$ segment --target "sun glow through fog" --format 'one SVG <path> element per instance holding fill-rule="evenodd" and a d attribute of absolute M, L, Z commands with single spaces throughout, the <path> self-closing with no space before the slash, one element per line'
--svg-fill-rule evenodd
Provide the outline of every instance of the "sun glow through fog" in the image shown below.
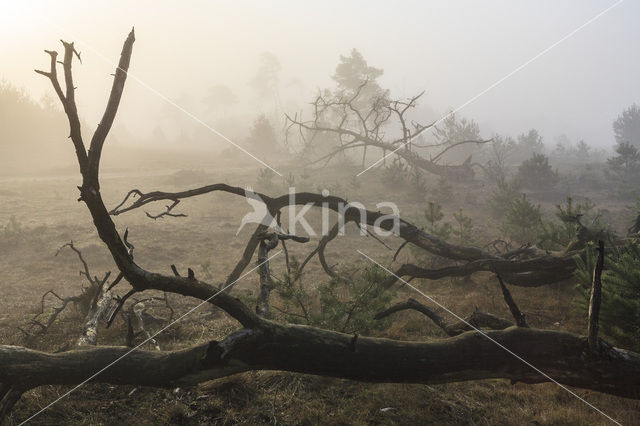
<path fill-rule="evenodd" d="M 4 37 L 15 37 L 18 35 L 28 35 L 40 21 L 42 17 L 43 8 L 43 4 L 39 2 L 23 1 L 13 1 L 9 0 L 0 2 L 0 33 Z"/>

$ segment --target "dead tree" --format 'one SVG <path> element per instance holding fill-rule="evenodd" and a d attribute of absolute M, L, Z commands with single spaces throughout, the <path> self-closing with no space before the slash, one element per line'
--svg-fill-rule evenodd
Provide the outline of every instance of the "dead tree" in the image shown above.
<path fill-rule="evenodd" d="M 132 30 L 125 42 L 105 112 L 88 148 L 82 139 L 74 94 L 72 63 L 75 50 L 72 43 L 63 43 L 65 52 L 62 63 L 66 91 L 62 91 L 57 75 L 57 52 L 48 52 L 51 58 L 51 70 L 38 72 L 49 78 L 67 114 L 81 175 L 80 200 L 86 205 L 100 238 L 108 249 L 120 274 L 131 286 L 130 294 L 153 290 L 193 297 L 210 302 L 240 323 L 242 328 L 222 339 L 175 351 L 132 351 L 126 347 L 98 347 L 52 354 L 13 346 L 0 346 L 0 414 L 6 414 L 24 392 L 42 385 L 80 383 L 104 368 L 92 381 L 161 387 L 186 386 L 251 370 L 278 370 L 352 379 L 369 382 L 442 383 L 489 378 L 505 378 L 516 382 L 537 383 L 549 380 L 503 349 L 508 348 L 561 383 L 631 398 L 640 398 L 640 354 L 612 347 L 599 340 L 599 351 L 591 352 L 586 337 L 566 332 L 517 327 L 480 333 L 473 331 L 437 342 L 411 342 L 365 337 L 354 339 L 352 335 L 305 326 L 282 324 L 260 316 L 234 296 L 196 277 L 192 270 L 185 276 L 167 274 L 146 270 L 133 260 L 133 244 L 119 233 L 102 199 L 99 181 L 99 163 L 105 139 L 114 120 L 126 79 L 134 41 Z M 468 261 L 486 260 L 499 261 L 504 259 L 476 248 L 454 246 L 436 239 L 403 220 L 399 233 L 403 239 L 450 257 Z M 324 199 L 318 194 L 301 193 L 297 200 L 301 202 L 336 203 L 337 199 Z M 139 200 L 179 198 L 183 196 L 154 193 L 141 196 Z M 266 198 L 270 210 L 289 202 L 281 198 Z M 218 184 L 215 189 L 240 194 L 238 188 Z M 261 241 L 259 234 L 250 240 L 246 253 L 255 251 L 248 247 Z M 368 212 L 367 221 L 376 219 L 380 213 Z M 232 274 L 243 269 L 244 256 Z M 356 212 L 348 217 L 355 222 Z M 383 222 L 380 226 L 390 228 L 390 224 Z"/>
<path fill-rule="evenodd" d="M 516 286 L 529 287 L 543 286 L 570 278 L 577 267 L 573 256 L 584 254 L 584 249 L 554 254 L 529 246 L 500 254 L 493 253 L 478 247 L 455 245 L 432 235 L 405 219 L 399 218 L 398 237 L 423 249 L 433 255 L 462 264 L 436 269 L 426 269 L 417 265 L 407 264 L 400 266 L 395 272 L 395 276 L 434 279 L 465 276 L 484 271 L 499 274 L 506 282 Z M 246 197 L 244 188 L 218 183 L 179 192 L 154 191 L 145 193 L 135 188 L 126 194 L 122 202 L 109 211 L 110 215 L 119 215 L 142 207 L 155 202 L 183 200 L 213 192 L 224 192 L 242 197 Z M 310 204 L 319 208 L 327 208 L 337 212 L 341 212 L 341 207 L 349 204 L 347 200 L 333 195 L 325 197 L 321 194 L 302 192 L 295 193 L 293 198 L 289 194 L 273 197 L 257 192 L 256 193 L 266 205 L 269 212 L 276 218 L 278 212 L 290 205 L 290 199 L 294 199 L 297 206 Z M 358 207 L 351 207 L 344 212 L 344 222 L 370 226 L 378 225 L 386 231 L 393 230 L 393 222 L 385 219 L 385 214 L 379 211 L 363 210 Z M 234 272 L 233 277 L 237 278 L 248 264 L 260 241 L 257 235 L 264 232 L 264 227 L 256 230 Z M 338 228 L 334 227 L 329 234 L 321 239 L 317 248 L 311 255 L 318 255 L 326 272 L 331 276 L 335 275 L 324 259 L 324 251 L 327 245 L 337 234 Z M 398 279 L 394 276 L 390 276 L 386 286 L 392 286 Z"/>
<path fill-rule="evenodd" d="M 484 144 L 491 140 L 446 141 L 425 145 L 418 144 L 416 140 L 428 130 L 434 128 L 435 124 L 423 124 L 412 121 L 408 116 L 416 107 L 424 92 L 407 99 L 389 100 L 386 93 L 380 94 L 370 99 L 365 98 L 369 82 L 365 80 L 353 94 L 346 95 L 342 93 L 320 93 L 312 103 L 313 115 L 312 120 L 305 120 L 287 115 L 287 137 L 290 130 L 297 129 L 297 133 L 306 147 L 312 147 L 317 135 L 330 135 L 336 139 L 335 148 L 330 152 L 312 161 L 311 164 L 322 162 L 327 163 L 337 156 L 350 150 L 363 149 L 362 164 L 364 168 L 367 149 L 378 149 L 386 159 L 387 153 L 394 153 L 412 167 L 433 174 L 456 180 L 470 180 L 474 177 L 473 164 L 470 157 L 461 164 L 447 165 L 439 162 L 446 152 L 459 146 L 470 144 Z M 428 157 L 419 153 L 417 149 L 427 149 L 432 151 Z M 399 127 L 398 137 L 389 137 L 388 133 Z"/>
<path fill-rule="evenodd" d="M 71 241 L 58 248 L 55 255 L 58 256 L 61 251 L 67 247 L 75 253 L 82 265 L 79 276 L 84 276 L 89 285 L 83 288 L 80 294 L 62 297 L 52 290 L 45 292 L 41 299 L 40 310 L 30 321 L 27 327 L 19 328 L 27 337 L 27 342 L 31 342 L 40 336 L 46 334 L 62 313 L 70 306 L 75 306 L 81 314 L 85 316 L 82 334 L 77 341 L 77 346 L 96 345 L 98 322 L 106 313 L 113 301 L 111 293 L 104 287 L 111 273 L 107 272 L 102 279 L 91 273 L 89 267 L 80 250 Z M 46 299 L 50 295 L 57 299 L 61 304 L 52 308 L 47 319 L 42 321 L 41 317 L 47 312 Z"/>

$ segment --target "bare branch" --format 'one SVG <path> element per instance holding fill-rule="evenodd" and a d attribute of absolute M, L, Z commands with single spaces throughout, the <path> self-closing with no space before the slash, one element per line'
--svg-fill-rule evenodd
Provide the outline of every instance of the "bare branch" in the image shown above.
<path fill-rule="evenodd" d="M 83 266 L 84 271 L 81 271 L 81 275 L 83 274 L 91 284 L 95 284 L 94 283 L 87 263 L 83 257 L 81 251 L 74 246 L 72 241 L 68 242 L 70 243 L 66 243 L 58 248 L 55 255 L 56 256 L 66 247 L 68 247 L 76 253 Z"/>
<path fill-rule="evenodd" d="M 462 145 L 471 144 L 482 145 L 493 141 L 493 139 L 489 139 L 485 140 L 467 140 L 456 142 L 451 144 L 447 143 L 448 146 L 437 155 L 431 159 L 434 163 L 438 161 L 443 155 L 451 149 L 455 148 Z"/>
<path fill-rule="evenodd" d="M 588 341 L 590 350 L 595 353 L 599 353 L 600 349 L 600 345 L 598 341 L 599 315 L 601 299 L 602 285 L 601 277 L 604 266 L 604 243 L 601 239 L 598 243 L 598 257 L 593 275 L 593 280 L 590 300 L 588 317 L 589 321 L 588 336 Z"/>
<path fill-rule="evenodd" d="M 394 263 L 396 261 L 398 256 L 401 251 L 408 243 L 408 241 L 404 241 L 398 248 L 394 254 L 393 259 Z"/>
<path fill-rule="evenodd" d="M 124 275 L 121 271 L 116 278 L 109 286 L 106 291 L 108 292 L 114 288 L 122 279 L 124 276 Z"/>
<path fill-rule="evenodd" d="M 303 270 L 310 260 L 318 253 L 322 266 L 327 274 L 333 278 L 337 278 L 337 275 L 332 269 L 328 267 L 324 255 L 324 250 L 329 242 L 333 240 L 338 234 L 339 228 L 339 223 L 335 223 L 327 235 L 323 236 L 316 247 L 304 260 L 300 265 L 296 274 L 293 281 L 297 281 L 301 278 Z"/>
<path fill-rule="evenodd" d="M 124 43 L 119 63 L 115 73 L 114 79 L 108 102 L 101 120 L 93 136 L 90 145 L 89 152 L 90 176 L 95 180 L 94 184 L 98 184 L 98 173 L 101 155 L 104 142 L 112 126 L 123 92 L 131 57 L 135 35 L 134 29 L 132 29 Z"/>
<path fill-rule="evenodd" d="M 500 275 L 496 275 L 498 280 L 505 300 L 509 308 L 511 313 L 515 320 L 518 327 L 529 327 L 526 321 L 525 316 L 520 310 L 517 305 L 515 301 L 512 297 L 510 292 L 504 283 Z"/>
<path fill-rule="evenodd" d="M 177 206 L 180 202 L 179 198 L 178 200 L 174 200 L 174 202 L 170 205 L 166 206 L 166 210 L 156 215 L 153 215 L 145 211 L 146 216 L 150 218 L 155 220 L 166 216 L 173 217 L 187 217 L 187 215 L 185 214 L 179 214 L 173 213 L 171 212 L 173 208 Z"/>
<path fill-rule="evenodd" d="M 53 86 L 55 91 L 64 107 L 66 103 L 66 99 L 63 93 L 58 80 L 57 75 L 57 58 L 58 52 L 54 51 L 45 50 L 46 53 L 50 55 L 51 60 L 50 71 L 46 72 L 38 70 L 35 70 L 36 73 L 40 74 L 49 78 Z"/>
<path fill-rule="evenodd" d="M 117 315 L 124 305 L 127 299 L 137 292 L 138 291 L 134 288 L 130 290 L 122 297 L 117 297 L 116 299 L 118 303 L 116 307 L 112 312 L 107 321 L 107 329 L 112 323 Z"/>
<path fill-rule="evenodd" d="M 494 330 L 502 330 L 514 325 L 512 322 L 494 315 L 476 310 L 463 321 L 458 321 L 454 323 L 448 323 L 441 315 L 411 297 L 405 302 L 399 303 L 375 315 L 374 319 L 378 320 L 386 317 L 394 313 L 405 310 L 415 310 L 422 313 L 430 319 L 449 336 L 456 336 L 467 331 L 473 330 L 472 326 L 478 328 L 484 328 Z"/>
<path fill-rule="evenodd" d="M 64 52 L 63 67 L 66 90 L 64 107 L 70 126 L 70 137 L 73 142 L 79 162 L 81 173 L 88 165 L 88 159 L 81 133 L 81 126 L 76 104 L 75 99 L 75 87 L 73 82 L 72 67 L 73 56 L 75 51 L 74 44 L 61 41 L 64 47 Z"/>

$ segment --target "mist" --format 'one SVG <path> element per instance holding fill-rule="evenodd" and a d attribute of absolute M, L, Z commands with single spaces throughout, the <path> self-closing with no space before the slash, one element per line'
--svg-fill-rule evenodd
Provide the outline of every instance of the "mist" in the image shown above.
<path fill-rule="evenodd" d="M 640 3 L 628 1 L 383 1 L 319 2 L 0 1 L 0 424 L 71 424 L 602 424 L 640 424 L 640 55 Z"/>
<path fill-rule="evenodd" d="M 58 38 L 74 40 L 83 58 L 77 78 L 79 108 L 88 130 L 98 123 L 121 37 L 135 25 L 138 41 L 130 73 L 133 77 L 116 122 L 118 140 L 130 147 L 149 145 L 175 147 L 185 150 L 218 150 L 233 146 L 198 122 L 202 121 L 235 142 L 243 141 L 257 115 L 267 114 L 278 128 L 285 114 L 303 113 L 320 89 L 330 87 L 339 57 L 357 48 L 370 66 L 385 70 L 378 83 L 398 99 L 426 90 L 419 108 L 421 122 L 432 121 L 461 106 L 598 14 L 606 6 L 601 2 L 487 2 L 481 7 L 462 1 L 446 3 L 408 2 L 399 7 L 382 2 L 331 3 L 321 6 L 282 2 L 247 2 L 240 5 L 206 2 L 190 3 L 187 8 L 159 2 L 91 2 L 66 2 L 5 2 L 0 29 L 1 77 L 36 101 L 53 94 L 44 80 L 31 71 L 43 63 L 42 48 L 57 48 Z M 635 20 L 640 7 L 628 1 L 588 25 L 462 108 L 457 114 L 476 121 L 486 138 L 495 133 L 515 136 L 535 127 L 552 148 L 559 138 L 575 143 L 582 140 L 595 147 L 609 149 L 614 145 L 610 124 L 624 108 L 638 101 L 640 62 L 631 46 L 640 36 Z M 273 82 L 266 92 L 255 85 L 265 54 L 279 65 Z"/>

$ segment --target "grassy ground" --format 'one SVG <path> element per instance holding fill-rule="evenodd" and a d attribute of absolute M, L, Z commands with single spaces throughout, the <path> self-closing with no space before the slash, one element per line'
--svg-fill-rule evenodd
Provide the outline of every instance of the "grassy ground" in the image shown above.
<path fill-rule="evenodd" d="M 189 389 L 162 390 L 98 384 L 85 385 L 34 419 L 32 424 L 320 424 L 605 424 L 605 418 L 555 384 L 513 385 L 502 379 L 432 386 L 393 384 L 370 384 L 280 372 L 257 372 L 242 374 Z M 39 309 L 41 295 L 51 288 L 63 297 L 78 293 L 84 283 L 76 256 L 69 250 L 54 256 L 58 247 L 71 239 L 82 250 L 94 274 L 99 276 L 115 267 L 94 230 L 85 206 L 76 202 L 78 177 L 0 181 L 0 226 L 14 223 L 0 235 L 0 270 L 4 279 L 0 282 L 0 344 L 25 345 L 25 335 L 19 331 Z M 210 194 L 180 204 L 179 209 L 190 216 L 152 221 L 140 210 L 114 218 L 120 230 L 128 226 L 137 262 L 148 269 L 170 274 L 169 264 L 175 264 L 179 270 L 194 269 L 197 275 L 217 283 L 223 281 L 237 262 L 253 229 L 248 226 L 235 236 L 241 217 L 251 209 L 242 198 L 225 194 Z M 294 169 L 297 190 L 326 190 L 372 208 L 380 201 L 396 202 L 404 218 L 423 225 L 426 201 L 407 189 L 391 189 L 380 184 L 379 172 L 371 172 L 366 181 L 354 182 L 349 169 L 326 168 L 307 177 Z M 165 172 L 150 174 L 103 174 L 102 189 L 107 206 L 116 205 L 129 188 L 175 190 L 216 182 L 247 185 L 274 195 L 286 192 L 286 184 L 257 182 L 258 170 L 217 170 L 201 172 Z M 512 288 L 512 293 L 533 327 L 585 332 L 585 317 L 572 306 L 577 293 L 571 281 L 534 289 Z M 468 279 L 416 280 L 414 284 L 463 317 L 477 307 L 504 317 L 510 317 L 494 277 L 480 273 Z M 498 221 L 490 215 L 485 203 L 491 188 L 482 182 L 450 188 L 449 196 L 439 196 L 448 220 L 460 208 L 473 218 L 475 244 L 482 245 L 499 236 Z M 181 323 L 162 333 L 157 342 L 164 351 L 224 336 L 237 327 L 236 323 L 204 306 Z M 358 249 L 388 265 L 394 252 L 370 237 L 359 236 L 357 229 L 349 229 L 346 236 L 337 238 L 327 249 L 328 260 L 339 271 L 367 266 Z M 626 212 L 624 204 L 611 198 L 606 191 L 581 191 L 568 179 L 554 191 L 529 195 L 548 213 L 567 195 L 591 198 L 599 207 L 606 207 L 606 218 L 621 230 Z M 404 340 L 431 340 L 444 338 L 444 333 L 418 312 L 397 313 L 391 326 L 374 334 Z M 72 308 L 63 314 L 47 334 L 31 342 L 30 347 L 53 351 L 74 343 L 80 330 L 81 315 Z M 575 390 L 581 396 L 624 424 L 640 424 L 640 409 L 637 402 L 589 391 Z M 65 393 L 69 387 L 47 386 L 28 392 L 14 408 L 13 421 L 24 419 Z M 126 324 L 118 318 L 111 329 L 99 331 L 99 344 L 125 344 Z M 305 270 L 304 283 L 311 291 L 327 279 L 316 259 Z M 250 300 L 257 288 L 258 274 L 250 274 L 232 290 Z M 196 300 L 170 295 L 171 304 L 179 315 L 200 302 Z M 319 236 L 306 245 L 289 244 L 290 255 L 302 258 L 313 248 Z M 284 270 L 284 255 L 272 261 L 273 274 L 280 277 Z M 416 253 L 406 248 L 397 261 L 413 260 Z M 398 292 L 398 299 L 419 298 L 408 290 Z M 320 216 L 317 212 L 308 216 L 318 232 Z M 395 250 L 401 241 L 385 237 L 384 242 Z M 160 212 L 163 205 L 148 207 L 149 212 Z M 127 284 L 120 284 L 119 293 L 126 291 Z M 158 316 L 168 313 L 157 307 Z M 431 189 L 438 183 L 428 181 Z"/>

